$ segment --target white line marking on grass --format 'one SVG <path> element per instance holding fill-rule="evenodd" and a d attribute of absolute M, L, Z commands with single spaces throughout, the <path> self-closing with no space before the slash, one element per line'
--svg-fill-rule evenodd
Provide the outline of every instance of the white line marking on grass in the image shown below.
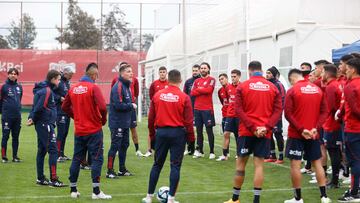
<path fill-rule="evenodd" d="M 42 198 L 48 199 L 69 198 L 71 197 L 68 195 L 64 195 L 52 196 L 46 195 L 44 196 L 10 196 L 0 197 L 0 199 L 6 200 L 13 199 L 44 199 Z M 214 194 L 216 194 L 214 195 L 231 193 L 231 189 L 226 191 L 205 191 L 185 192 L 179 192 L 175 194 L 180 195 L 199 195 L 204 194 L 209 195 Z M 114 197 L 135 196 L 144 196 L 146 195 L 145 191 L 144 193 L 129 193 L 117 194 L 111 195 Z M 293 188 L 275 188 L 273 189 L 263 189 L 262 192 L 276 192 L 289 191 L 293 191 Z M 318 188 L 316 187 L 303 187 L 302 190 L 312 190 Z M 252 190 L 241 190 L 241 193 L 251 193 L 254 191 Z M 91 196 L 89 195 L 84 195 L 81 197 L 85 196 L 85 198 Z"/>

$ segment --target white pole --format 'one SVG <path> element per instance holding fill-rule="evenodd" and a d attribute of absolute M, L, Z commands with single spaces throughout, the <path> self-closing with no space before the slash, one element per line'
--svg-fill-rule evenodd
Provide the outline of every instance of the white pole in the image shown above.
<path fill-rule="evenodd" d="M 251 0 L 245 0 L 245 22 L 246 38 L 246 60 L 247 64 L 249 63 L 251 59 L 250 52 L 250 34 L 249 21 L 250 5 L 249 7 L 250 1 Z M 247 77 L 249 77 L 248 73 L 247 75 L 246 73 Z"/>
<path fill-rule="evenodd" d="M 186 35 L 186 0 L 183 0 L 182 5 L 182 13 L 183 21 L 182 23 L 183 27 L 182 25 L 183 31 L 183 52 L 184 62 L 183 60 L 184 67 L 186 70 L 187 60 L 187 55 L 186 57 L 187 51 L 187 44 L 186 46 L 187 41 L 185 40 L 187 40 Z"/>
<path fill-rule="evenodd" d="M 141 122 L 142 118 L 142 85 L 143 81 L 141 69 L 141 65 L 142 64 L 138 63 L 138 73 L 139 89 L 139 94 L 137 99 L 138 109 L 138 122 Z"/>

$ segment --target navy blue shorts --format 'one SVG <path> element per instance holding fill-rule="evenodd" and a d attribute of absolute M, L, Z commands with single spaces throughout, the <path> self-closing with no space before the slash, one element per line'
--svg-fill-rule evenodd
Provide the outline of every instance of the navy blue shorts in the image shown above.
<path fill-rule="evenodd" d="M 207 127 L 211 127 L 215 126 L 215 123 L 214 112 L 210 110 L 195 110 L 195 126 L 198 127 L 202 127 L 204 124 Z"/>
<path fill-rule="evenodd" d="M 134 108 L 131 113 L 131 119 L 130 128 L 134 128 L 137 127 L 137 118 L 136 111 Z"/>
<path fill-rule="evenodd" d="M 324 141 L 327 149 L 328 148 L 337 148 L 341 146 L 342 142 L 342 135 L 341 131 L 337 131 L 331 132 L 324 131 Z"/>
<path fill-rule="evenodd" d="M 239 122 L 239 118 L 235 118 L 230 117 L 226 118 L 224 130 L 227 131 L 231 132 L 235 134 L 238 134 Z"/>
<path fill-rule="evenodd" d="M 240 157 L 244 157 L 248 156 L 253 153 L 255 157 L 263 158 L 267 157 L 270 152 L 270 139 L 264 138 L 258 138 L 254 136 L 239 136 L 237 140 L 237 155 Z"/>
<path fill-rule="evenodd" d="M 313 161 L 317 160 L 321 158 L 320 141 L 321 140 L 306 140 L 300 139 L 288 138 L 286 145 L 285 154 L 286 152 L 286 157 L 292 160 L 300 160 L 303 158 L 309 161 Z"/>
<path fill-rule="evenodd" d="M 222 131 L 224 134 L 225 130 L 225 127 L 227 118 L 225 117 L 222 118 L 222 123 L 221 128 L 222 126 Z"/>
<path fill-rule="evenodd" d="M 350 167 L 352 167 L 360 163 L 360 133 L 349 133 L 345 132 L 344 138 L 345 148 L 346 157 Z"/>

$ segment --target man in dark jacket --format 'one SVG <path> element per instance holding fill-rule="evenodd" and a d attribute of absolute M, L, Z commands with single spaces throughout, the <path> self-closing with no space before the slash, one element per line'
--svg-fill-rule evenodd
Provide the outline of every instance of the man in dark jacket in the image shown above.
<path fill-rule="evenodd" d="M 272 135 L 271 137 L 271 141 L 270 156 L 265 159 L 264 162 L 274 162 L 278 164 L 283 164 L 284 160 L 283 162 L 284 141 L 282 133 L 283 133 L 283 128 L 282 117 L 280 117 L 280 118 L 273 130 L 273 134 L 275 137 L 277 145 L 279 151 L 279 155 L 278 160 L 276 156 L 275 145 L 274 137 Z M 281 96 L 282 104 L 283 108 L 285 99 L 286 91 L 282 83 L 279 81 L 280 73 L 276 67 L 274 66 L 273 66 L 267 70 L 266 73 L 266 79 L 272 83 L 276 86 Z"/>
<path fill-rule="evenodd" d="M 64 152 L 65 144 L 69 129 L 70 121 L 70 117 L 64 112 L 61 109 L 62 102 L 67 94 L 69 89 L 70 89 L 70 80 L 72 77 L 74 73 L 74 71 L 72 67 L 65 67 L 61 76 L 61 79 L 58 88 L 54 89 L 56 103 L 57 107 L 57 119 L 56 123 L 57 127 L 57 138 L 58 158 L 58 162 L 66 161 L 67 160 L 72 160 L 64 154 Z"/>
<path fill-rule="evenodd" d="M 19 137 L 21 126 L 21 101 L 23 93 L 22 86 L 16 82 L 19 74 L 19 71 L 15 68 L 11 68 L 8 72 L 8 78 L 5 83 L 1 88 L 0 97 L 0 108 L 2 115 L 2 142 L 1 144 L 2 162 L 7 164 L 8 160 L 6 153 L 7 149 L 7 142 L 9 137 L 11 131 L 12 137 L 13 158 L 12 161 L 15 162 L 21 162 L 17 155 L 19 143 Z"/>
<path fill-rule="evenodd" d="M 127 148 L 129 147 L 129 130 L 131 122 L 131 115 L 133 110 L 137 108 L 136 104 L 132 102 L 132 97 L 130 89 L 130 85 L 131 81 L 133 75 L 131 65 L 126 65 L 121 67 L 120 67 L 118 80 L 112 88 L 110 98 L 109 125 L 111 133 L 111 145 L 108 154 L 108 166 L 107 164 L 108 171 L 106 175 L 107 178 L 117 178 L 117 176 L 131 176 L 132 174 L 127 170 L 125 165 Z M 117 152 L 119 152 L 119 171 L 117 175 L 114 171 L 114 160 Z"/>
<path fill-rule="evenodd" d="M 55 187 L 62 187 L 65 185 L 58 179 L 56 170 L 57 162 L 57 155 L 56 136 L 54 130 L 56 121 L 57 113 L 56 105 L 54 97 L 53 89 L 57 87 L 60 81 L 61 76 L 59 72 L 55 70 L 50 70 L 48 73 L 45 81 L 35 84 L 33 91 L 34 94 L 33 107 L 30 113 L 27 124 L 29 126 L 35 124 L 35 128 L 37 133 L 38 147 L 36 162 L 37 168 L 37 179 L 36 183 L 40 185 L 49 185 Z M 44 161 L 46 153 L 49 153 L 49 161 L 50 181 L 46 178 L 43 171 L 44 165 Z"/>

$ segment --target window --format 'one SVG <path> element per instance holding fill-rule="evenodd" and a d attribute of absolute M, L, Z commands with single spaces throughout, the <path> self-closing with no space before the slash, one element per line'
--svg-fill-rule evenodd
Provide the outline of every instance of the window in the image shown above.
<path fill-rule="evenodd" d="M 280 51 L 279 66 L 282 67 L 292 66 L 292 57 L 293 53 L 292 53 L 293 51 L 292 46 L 288 46 L 290 47 L 285 47 L 280 49 Z"/>

